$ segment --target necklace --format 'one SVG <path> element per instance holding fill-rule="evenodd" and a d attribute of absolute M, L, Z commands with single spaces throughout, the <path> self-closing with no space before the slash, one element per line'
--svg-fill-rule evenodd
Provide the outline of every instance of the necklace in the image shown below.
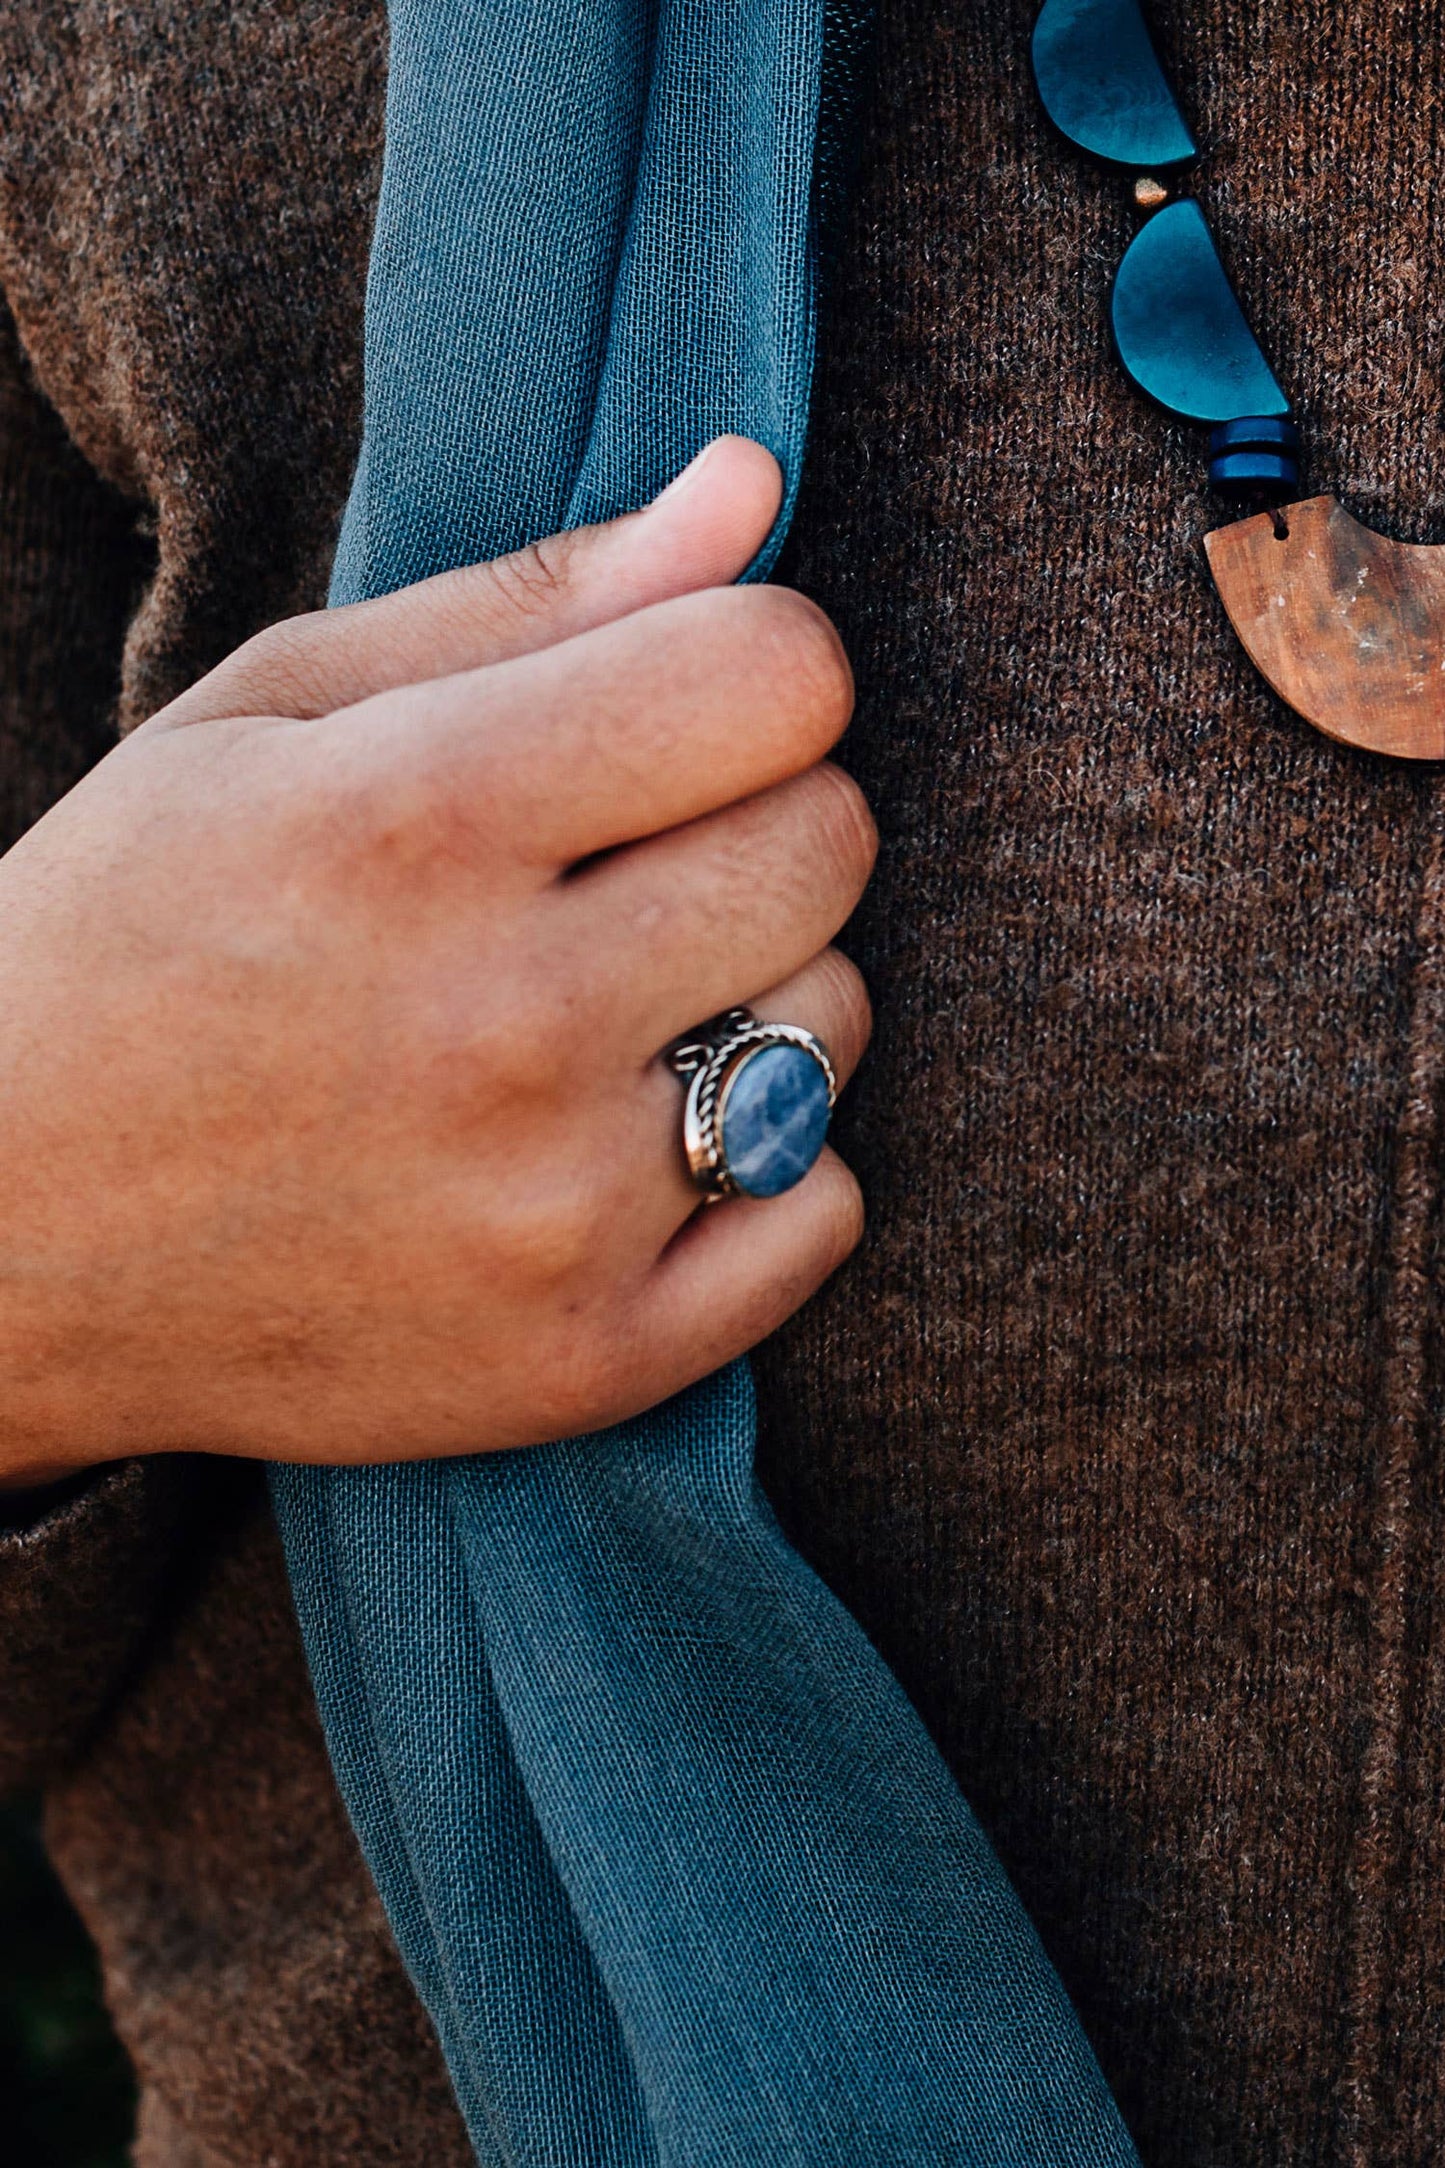
<path fill-rule="evenodd" d="M 1240 642 L 1262 675 L 1289 705 L 1327 735 L 1358 748 L 1408 759 L 1445 759 L 1445 548 L 1399 543 L 1362 525 L 1331 495 L 1296 502 L 1302 441 L 1290 407 L 1228 278 L 1202 207 L 1179 189 L 1200 153 L 1159 60 L 1138 0 L 1045 0 L 1033 37 L 1034 72 L 1044 107 L 1061 134 L 1109 168 L 1132 176 L 1134 202 L 1147 217 L 1118 267 L 1110 315 L 1118 357 L 1137 386 L 1171 414 L 1209 426 L 1210 484 L 1249 515 L 1206 535 L 1204 545 L 1216 589 Z"/>

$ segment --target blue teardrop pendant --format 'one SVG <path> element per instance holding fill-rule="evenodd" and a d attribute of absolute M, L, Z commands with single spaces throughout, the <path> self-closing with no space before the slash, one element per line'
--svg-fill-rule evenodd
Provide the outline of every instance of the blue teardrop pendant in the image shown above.
<path fill-rule="evenodd" d="M 1137 0 L 1046 0 L 1034 30 L 1032 49 L 1034 70 L 1041 99 L 1054 124 L 1078 147 L 1112 164 L 1135 169 L 1166 170 L 1188 164 L 1198 156 L 1197 148 L 1162 69 Z"/>
<path fill-rule="evenodd" d="M 1138 233 L 1119 267 L 1112 298 L 1113 329 L 1121 360 L 1135 383 L 1164 407 L 1183 418 L 1215 424 L 1289 414 L 1289 404 L 1247 322 L 1224 269 L 1204 215 L 1195 201 L 1186 199 L 1159 211 Z"/>

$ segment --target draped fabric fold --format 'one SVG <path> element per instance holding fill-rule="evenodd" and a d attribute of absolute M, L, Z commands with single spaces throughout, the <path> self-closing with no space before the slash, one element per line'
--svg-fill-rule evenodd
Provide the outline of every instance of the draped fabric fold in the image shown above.
<path fill-rule="evenodd" d="M 502 1456 L 356 1470 L 276 1468 L 272 1490 L 336 1775 L 411 1973 L 436 2025 L 478 2159 L 489 2168 L 920 2168 L 933 2163 L 1125 2165 L 1136 2158 L 1064 1994 L 999 1866 L 916 1715 L 860 1631 L 782 1537 L 753 1478 L 754 1413 L 745 1364 L 608 1435 Z M 841 111 L 839 63 L 856 48 L 862 8 L 842 0 L 454 0 L 395 0 L 383 183 L 367 298 L 365 438 L 332 591 L 350 601 L 644 502 L 716 433 L 734 429 L 770 446 L 788 478 L 780 542 L 797 488 L 812 370 L 820 116 Z"/>

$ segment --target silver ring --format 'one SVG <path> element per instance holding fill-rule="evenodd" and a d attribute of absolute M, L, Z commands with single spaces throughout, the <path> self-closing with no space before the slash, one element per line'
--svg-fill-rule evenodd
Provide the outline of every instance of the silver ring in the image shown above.
<path fill-rule="evenodd" d="M 819 1156 L 839 1087 L 826 1046 L 802 1027 L 759 1021 L 748 1008 L 738 1006 L 671 1045 L 664 1059 L 688 1087 L 683 1119 L 683 1146 L 691 1178 L 709 1203 L 740 1195 L 767 1197 L 781 1195 L 801 1181 Z"/>

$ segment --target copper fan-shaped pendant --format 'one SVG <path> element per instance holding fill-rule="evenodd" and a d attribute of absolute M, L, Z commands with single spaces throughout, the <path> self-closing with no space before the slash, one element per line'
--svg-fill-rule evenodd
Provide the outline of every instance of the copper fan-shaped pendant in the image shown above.
<path fill-rule="evenodd" d="M 1445 760 L 1445 547 L 1401 543 L 1363 526 L 1332 497 L 1322 496 L 1232 524 L 1206 536 L 1205 546 L 1216 587 L 1236 633 L 1261 674 L 1288 704 L 1327 735 L 1358 749 L 1413 760 Z"/>

